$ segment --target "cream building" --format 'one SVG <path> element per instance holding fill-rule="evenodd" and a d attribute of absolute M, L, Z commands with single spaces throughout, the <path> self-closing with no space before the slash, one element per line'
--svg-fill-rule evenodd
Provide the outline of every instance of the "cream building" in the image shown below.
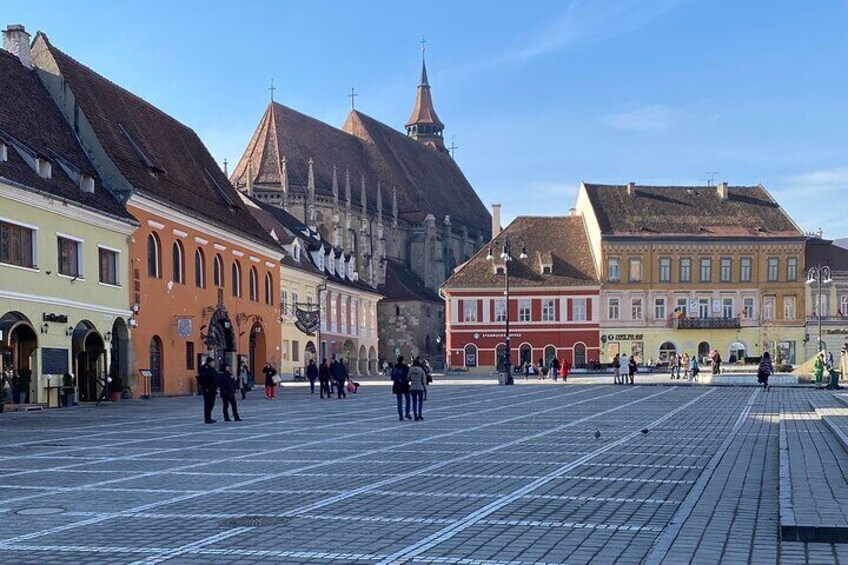
<path fill-rule="evenodd" d="M 99 381 L 111 372 L 127 381 L 130 356 L 130 331 L 128 241 L 138 224 L 106 190 L 30 64 L 29 36 L 21 26 L 9 26 L 4 33 L 4 51 L 0 51 L 0 76 L 4 77 L 0 94 L 0 282 L 0 368 L 5 376 L 32 373 L 31 384 L 22 401 L 57 403 L 59 385 L 65 372 L 75 374 L 81 400 L 95 400 L 101 391 Z"/>
<path fill-rule="evenodd" d="M 672 186 L 602 185 L 582 183 L 576 209 L 584 216 L 601 280 L 601 322 L 602 362 L 610 362 L 616 353 L 635 354 L 643 363 L 655 359 L 667 360 L 672 353 L 696 355 L 702 360 L 715 348 L 726 362 L 736 362 L 768 351 L 784 362 L 797 363 L 803 354 L 805 298 L 803 279 L 804 235 L 763 186 Z"/>

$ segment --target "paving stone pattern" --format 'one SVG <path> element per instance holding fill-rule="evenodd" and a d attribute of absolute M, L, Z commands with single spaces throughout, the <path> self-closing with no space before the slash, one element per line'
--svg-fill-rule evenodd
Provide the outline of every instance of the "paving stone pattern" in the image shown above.
<path fill-rule="evenodd" d="M 369 385 L 345 400 L 321 400 L 303 387 L 286 386 L 278 400 L 269 402 L 256 393 L 239 407 L 245 422 L 202 424 L 200 398 L 161 399 L 0 416 L 0 563 L 373 564 L 408 563 L 460 565 L 504 565 L 577 563 L 848 563 L 848 545 L 781 541 L 779 533 L 779 415 L 795 409 L 815 413 L 810 401 L 830 392 L 780 388 L 768 393 L 741 387 L 562 385 L 499 387 L 488 384 L 434 385 L 423 422 L 398 422 L 389 388 Z M 841 447 L 838 441 L 827 435 L 827 449 Z"/>

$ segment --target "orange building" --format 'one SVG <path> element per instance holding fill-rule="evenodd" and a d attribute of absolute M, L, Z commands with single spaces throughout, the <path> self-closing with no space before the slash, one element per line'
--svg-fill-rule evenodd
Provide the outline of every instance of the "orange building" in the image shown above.
<path fill-rule="evenodd" d="M 37 35 L 31 54 L 44 84 L 75 131 L 105 184 L 142 224 L 129 241 L 130 326 L 133 349 L 131 386 L 138 392 L 147 392 L 147 383 L 136 378 L 146 369 L 150 371 L 150 393 L 185 394 L 193 389 L 199 363 L 208 354 L 234 366 L 242 357 L 255 375 L 266 361 L 280 364 L 279 267 L 284 249 L 274 237 L 259 226 L 197 135 L 190 128 L 84 66 L 51 45 L 44 34 Z"/>

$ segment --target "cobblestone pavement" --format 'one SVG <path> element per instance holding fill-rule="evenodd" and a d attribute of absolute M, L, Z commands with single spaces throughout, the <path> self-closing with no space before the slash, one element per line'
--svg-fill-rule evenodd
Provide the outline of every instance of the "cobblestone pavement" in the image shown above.
<path fill-rule="evenodd" d="M 244 422 L 202 424 L 200 398 L 160 399 L 0 416 L 0 563 L 183 563 L 390 564 L 505 565 L 571 563 L 848 563 L 848 547 L 840 545 L 779 542 L 779 417 L 782 407 L 825 392 L 786 388 L 767 393 L 744 387 L 565 385 L 501 387 L 460 383 L 432 387 L 423 422 L 399 422 L 388 387 L 368 386 L 344 400 L 321 400 L 303 387 L 285 387 L 277 401 L 265 401 L 257 391 L 240 406 Z"/>

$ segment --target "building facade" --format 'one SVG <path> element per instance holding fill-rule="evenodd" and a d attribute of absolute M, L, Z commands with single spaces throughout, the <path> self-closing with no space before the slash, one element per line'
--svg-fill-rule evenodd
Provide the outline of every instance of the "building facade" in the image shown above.
<path fill-rule="evenodd" d="M 804 235 L 762 185 L 750 187 L 669 187 L 581 184 L 576 209 L 585 219 L 602 283 L 600 320 L 604 362 L 610 362 L 616 353 L 634 354 L 644 363 L 654 360 L 666 361 L 672 353 L 696 355 L 703 360 L 713 349 L 719 352 L 725 362 L 739 362 L 768 350 L 783 362 L 796 363 L 803 351 L 805 298 L 803 278 Z"/>
<path fill-rule="evenodd" d="M 259 200 L 286 210 L 312 230 L 320 233 L 324 242 L 354 258 L 359 278 L 386 297 L 379 307 L 381 319 L 391 320 L 400 302 L 419 304 L 404 309 L 408 312 L 433 309 L 433 296 L 455 267 L 465 261 L 490 238 L 490 218 L 487 210 L 445 147 L 443 140 L 443 124 L 435 113 L 426 67 L 422 67 L 416 100 L 404 134 L 353 108 L 341 130 L 271 101 L 230 179 L 236 187 Z M 410 323 L 381 324 L 382 357 L 391 357 L 395 348 L 425 353 L 429 336 L 431 344 L 444 338 L 444 317 L 440 326 L 424 333 Z M 420 279 L 395 296 L 392 281 L 400 277 Z M 419 294 L 410 297 L 409 288 L 423 289 Z"/>
<path fill-rule="evenodd" d="M 65 372 L 75 376 L 79 400 L 97 400 L 108 373 L 126 378 L 130 333 L 127 322 L 131 315 L 128 305 L 129 283 L 125 275 L 129 262 L 127 241 L 138 224 L 108 192 L 41 83 L 32 65 L 29 36 L 22 26 L 9 26 L 5 32 L 4 50 L 0 50 L 0 186 L 0 373 L 7 378 L 31 375 L 29 387 L 21 392 L 23 402 L 58 404 L 58 390 L 46 388 L 62 385 Z"/>
<path fill-rule="evenodd" d="M 593 366 L 600 354 L 598 302 L 600 289 L 583 219 L 577 215 L 566 217 L 518 217 L 501 233 L 493 226 L 496 236 L 488 246 L 476 254 L 449 279 L 441 289 L 447 305 L 447 357 L 449 367 L 464 367 L 471 371 L 492 371 L 503 367 L 506 352 L 505 323 L 508 315 L 510 322 L 510 359 L 515 367 L 525 362 L 536 363 L 541 359 L 546 365 L 555 357 L 576 367 Z M 509 303 L 504 296 L 507 263 L 500 254 L 508 240 L 514 256 L 509 263 Z M 520 258 L 520 250 L 526 250 L 527 258 Z"/>
<path fill-rule="evenodd" d="M 134 331 L 130 375 L 149 376 L 149 380 L 129 379 L 136 392 L 178 394 L 193 391 L 200 358 L 211 354 L 219 364 L 235 365 L 243 358 L 255 374 L 265 361 L 280 362 L 279 265 L 284 250 L 253 218 L 195 133 L 189 128 L 66 55 L 38 33 L 32 53 L 39 75 L 112 195 L 141 223 L 130 242 L 124 274 L 130 290 L 125 307 L 134 313 L 128 322 Z"/>
<path fill-rule="evenodd" d="M 848 342 L 848 249 L 835 245 L 833 241 L 825 239 L 819 233 L 807 237 L 804 264 L 804 271 L 802 275 L 806 281 L 806 332 L 804 340 L 804 361 L 812 358 L 823 346 L 838 359 L 839 353 Z M 809 272 L 811 268 L 815 271 L 819 267 L 828 267 L 829 276 L 823 272 L 820 286 L 817 274 Z"/>

